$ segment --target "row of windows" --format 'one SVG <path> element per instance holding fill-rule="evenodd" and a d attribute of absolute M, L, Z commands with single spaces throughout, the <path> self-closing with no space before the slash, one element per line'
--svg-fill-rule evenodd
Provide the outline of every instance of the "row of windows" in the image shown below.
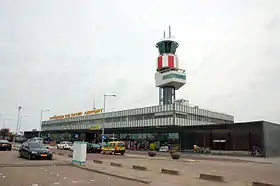
<path fill-rule="evenodd" d="M 180 114 L 176 114 L 176 117 L 179 118 L 193 120 L 206 122 L 215 123 L 230 123 L 228 120 L 228 122 L 225 120 L 213 118 L 206 117 L 198 115 L 191 115 L 193 114 L 186 115 Z"/>
<path fill-rule="evenodd" d="M 142 140 L 149 139 L 154 140 L 152 139 L 162 140 L 179 139 L 179 133 L 122 133 L 120 134 L 114 134 L 114 137 L 116 137 L 120 139 L 125 139 L 139 140 L 144 139 Z M 111 134 L 104 134 L 109 137 L 113 135 Z"/>
<path fill-rule="evenodd" d="M 164 75 L 163 78 L 163 80 L 171 78 L 176 78 L 186 80 L 186 76 L 185 75 L 175 74 L 167 74 L 169 75 Z"/>
<path fill-rule="evenodd" d="M 114 122 L 132 120 L 141 120 L 144 116 L 144 119 L 150 119 L 154 118 L 154 114 L 156 113 L 171 112 L 173 111 L 173 107 L 175 106 L 175 110 L 178 112 L 189 113 L 187 114 L 201 115 L 205 117 L 217 118 L 220 119 L 233 121 L 233 116 L 228 115 L 214 112 L 212 112 L 196 107 L 192 107 L 184 105 L 180 105 L 178 104 L 174 105 L 171 104 L 169 105 L 165 105 L 149 107 L 134 109 L 115 112 L 111 112 L 105 113 L 105 117 L 108 118 L 108 122 L 112 120 L 110 118 L 116 118 L 112 121 Z M 81 121 L 97 119 L 102 119 L 104 115 L 100 114 L 97 114 L 97 115 L 78 117 L 69 118 L 65 119 L 57 120 L 44 121 L 43 123 L 49 124 L 56 123 L 68 122 L 77 121 Z"/>

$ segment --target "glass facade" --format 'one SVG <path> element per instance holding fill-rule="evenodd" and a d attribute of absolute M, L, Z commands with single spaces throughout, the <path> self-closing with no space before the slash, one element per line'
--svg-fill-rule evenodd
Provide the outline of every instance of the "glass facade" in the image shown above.
<path fill-rule="evenodd" d="M 163 42 L 159 42 L 157 46 L 159 50 L 160 55 L 165 54 L 163 53 L 168 53 L 175 54 L 176 52 L 177 46 L 178 48 L 178 43 L 173 41 L 161 41 Z"/>
<path fill-rule="evenodd" d="M 162 146 L 166 146 L 175 145 L 179 144 L 179 133 L 162 133 L 164 132 L 158 133 L 144 133 L 138 132 L 140 133 L 123 133 L 105 134 L 105 136 L 109 139 L 115 138 L 118 140 L 124 141 L 127 149 L 136 150 L 148 150 L 149 148 L 149 144 L 151 143 L 155 143 L 158 149 Z"/>

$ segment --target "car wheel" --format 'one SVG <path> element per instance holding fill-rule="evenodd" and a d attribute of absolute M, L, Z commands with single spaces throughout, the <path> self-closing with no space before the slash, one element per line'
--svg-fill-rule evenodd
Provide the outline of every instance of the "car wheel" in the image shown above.
<path fill-rule="evenodd" d="M 32 160 L 31 154 L 29 152 L 28 156 L 28 160 Z"/>
<path fill-rule="evenodd" d="M 105 151 L 102 151 L 102 154 L 105 154 Z"/>
<path fill-rule="evenodd" d="M 52 157 L 49 157 L 48 160 L 52 160 Z"/>
<path fill-rule="evenodd" d="M 121 152 L 121 155 L 124 155 L 124 152 Z"/>
<path fill-rule="evenodd" d="M 11 148 L 8 148 L 8 151 L 11 151 Z"/>
<path fill-rule="evenodd" d="M 19 157 L 22 158 L 23 156 L 22 157 L 22 153 L 23 152 L 19 151 Z"/>

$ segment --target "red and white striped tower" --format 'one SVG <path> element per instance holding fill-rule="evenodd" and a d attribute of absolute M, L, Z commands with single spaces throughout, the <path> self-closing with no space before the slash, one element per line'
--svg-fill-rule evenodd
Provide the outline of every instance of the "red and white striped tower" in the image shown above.
<path fill-rule="evenodd" d="M 186 82 L 186 79 L 185 70 L 179 69 L 179 62 L 178 58 L 176 54 L 176 50 L 179 46 L 177 42 L 171 37 L 171 29 L 169 25 L 169 37 L 165 37 L 165 31 L 164 34 L 164 38 L 157 43 L 156 46 L 157 47 L 159 51 L 159 55 L 157 59 L 157 71 L 155 75 L 156 83 L 156 87 L 159 87 L 159 104 L 171 104 L 174 102 L 175 98 L 175 90 L 177 90 L 183 86 Z"/>

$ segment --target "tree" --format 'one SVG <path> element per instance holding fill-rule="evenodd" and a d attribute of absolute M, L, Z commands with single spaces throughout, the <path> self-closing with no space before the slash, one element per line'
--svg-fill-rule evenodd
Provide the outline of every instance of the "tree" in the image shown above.
<path fill-rule="evenodd" d="M 9 129 L 5 128 L 4 128 L 0 130 L 0 136 L 6 137 L 9 136 L 9 132 L 10 134 Z"/>

